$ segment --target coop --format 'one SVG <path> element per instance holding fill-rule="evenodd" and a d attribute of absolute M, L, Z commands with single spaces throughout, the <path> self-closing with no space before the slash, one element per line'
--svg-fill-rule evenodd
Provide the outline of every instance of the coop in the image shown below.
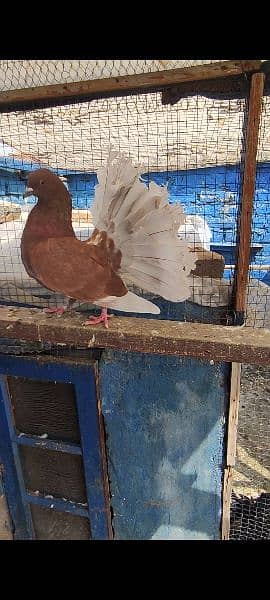
<path fill-rule="evenodd" d="M 269 443 L 270 285 L 270 208 L 269 62 L 260 60 L 234 61 L 112 60 L 0 61 L 0 539 L 140 540 L 269 539 Z M 58 176 L 70 196 L 72 225 L 77 239 L 86 243 L 95 230 L 95 198 L 100 172 L 112 151 L 122 153 L 140 172 L 145 189 L 167 190 L 169 208 L 181 205 L 183 217 L 175 238 L 189 249 L 195 263 L 188 273 L 188 290 L 183 301 L 171 301 L 157 292 L 156 286 L 144 287 L 136 277 L 129 281 L 128 291 L 158 306 L 159 315 L 116 309 L 107 329 L 100 324 L 84 326 L 86 317 L 99 313 L 96 304 L 79 300 L 60 318 L 47 310 L 62 306 L 65 294 L 48 288 L 27 272 L 21 254 L 22 234 L 37 202 L 36 195 L 24 196 L 30 175 L 43 168 Z"/>

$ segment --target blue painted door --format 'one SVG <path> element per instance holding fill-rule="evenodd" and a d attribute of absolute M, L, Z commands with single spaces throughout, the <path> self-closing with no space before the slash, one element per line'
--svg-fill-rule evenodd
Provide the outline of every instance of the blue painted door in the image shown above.
<path fill-rule="evenodd" d="M 107 539 L 111 537 L 107 493 L 102 432 L 96 386 L 96 362 L 82 363 L 54 359 L 2 356 L 0 362 L 0 461 L 4 466 L 3 480 L 13 526 L 15 539 Z M 67 415 L 63 414 L 62 424 L 64 428 L 62 438 L 56 435 L 55 417 L 61 423 L 61 414 L 52 413 L 49 405 L 43 411 L 42 385 L 51 390 L 56 385 L 61 386 L 65 413 L 65 394 L 67 401 L 74 392 L 75 406 L 72 419 L 78 418 L 78 434 L 67 430 Z M 35 406 L 48 431 L 40 432 L 40 421 L 34 422 L 33 412 L 29 404 L 29 388 L 32 394 L 31 407 Z M 26 390 L 23 394 L 19 388 Z"/>
<path fill-rule="evenodd" d="M 115 351 L 107 351 L 102 354 L 99 366 L 100 374 L 100 392 L 105 425 L 112 512 L 112 523 L 115 539 L 126 540 L 134 539 L 145 540 L 175 539 L 180 540 L 221 539 L 222 491 L 226 442 L 226 425 L 229 391 L 229 364 L 187 358 Z"/>

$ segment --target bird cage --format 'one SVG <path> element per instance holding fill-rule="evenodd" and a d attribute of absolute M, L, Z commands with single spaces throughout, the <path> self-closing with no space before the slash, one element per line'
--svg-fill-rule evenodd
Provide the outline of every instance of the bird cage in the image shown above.
<path fill-rule="evenodd" d="M 268 221 L 270 148 L 268 139 L 269 93 L 268 61 L 109 60 L 0 61 L 0 362 L 2 433 L 0 461 L 3 465 L 3 485 L 14 538 L 39 539 L 228 539 L 231 519 L 231 536 L 236 538 L 243 487 L 237 487 L 236 440 L 240 390 L 240 363 L 253 363 L 255 380 L 259 366 L 269 364 L 270 234 Z M 87 240 L 94 231 L 93 207 L 99 171 L 106 162 L 110 150 L 124 154 L 135 167 L 141 166 L 141 180 L 148 189 L 151 182 L 168 191 L 169 205 L 182 205 L 184 218 L 176 234 L 196 257 L 189 275 L 189 292 L 182 302 L 173 302 L 130 281 L 128 290 L 155 304 L 160 313 L 143 315 L 116 310 L 107 332 L 102 326 L 84 327 L 85 315 L 97 310 L 93 304 L 77 301 L 75 310 L 59 318 L 43 311 L 63 304 L 63 294 L 48 289 L 26 272 L 21 256 L 21 236 L 36 199 L 23 197 L 30 174 L 45 167 L 62 179 L 72 199 L 72 224 L 78 240 Z M 267 454 L 263 453 L 261 494 L 266 495 L 265 506 L 269 506 L 266 486 Z M 239 431 L 246 389 L 241 396 Z M 250 451 L 241 440 L 240 456 Z"/>

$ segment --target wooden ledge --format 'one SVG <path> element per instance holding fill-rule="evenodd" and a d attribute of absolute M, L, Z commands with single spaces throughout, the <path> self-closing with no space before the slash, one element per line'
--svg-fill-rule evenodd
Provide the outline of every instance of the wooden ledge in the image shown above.
<path fill-rule="evenodd" d="M 34 102 L 43 102 L 47 103 L 62 100 L 76 101 L 86 99 L 101 97 L 103 94 L 110 95 L 134 91 L 141 92 L 156 89 L 162 89 L 165 87 L 185 82 L 191 82 L 219 78 L 241 75 L 244 73 L 259 71 L 261 67 L 261 60 L 234 60 L 230 61 L 223 61 L 214 63 L 168 70 L 115 77 L 49 85 L 4 91 L 0 92 L 0 111 L 10 110 L 17 105 L 21 105 L 25 106 Z"/>
<path fill-rule="evenodd" d="M 270 331 L 266 330 L 241 327 L 232 327 L 194 323 L 188 323 L 140 318 L 119 317 L 115 316 L 110 321 L 110 327 L 107 331 L 102 325 L 85 327 L 83 323 L 85 319 L 85 315 L 73 313 L 67 314 L 60 318 L 46 316 L 41 309 L 2 307 L 0 309 L 0 338 L 13 339 L 24 341 L 47 343 L 54 345 L 82 348 L 106 348 L 147 353 L 187 356 L 201 358 L 207 360 L 230 362 L 239 362 L 251 364 L 270 364 Z"/>

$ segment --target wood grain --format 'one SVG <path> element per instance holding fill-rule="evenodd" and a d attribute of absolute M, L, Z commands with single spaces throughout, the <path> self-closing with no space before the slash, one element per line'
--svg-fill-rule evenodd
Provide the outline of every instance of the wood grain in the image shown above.
<path fill-rule="evenodd" d="M 81 81 L 62 84 L 57 84 L 5 91 L 0 92 L 0 109 L 3 111 L 21 104 L 26 105 L 26 103 L 55 101 L 63 99 L 72 99 L 76 100 L 93 97 L 99 97 L 103 94 L 113 94 L 139 90 L 159 89 L 182 82 L 186 82 L 219 78 L 242 74 L 246 72 L 258 71 L 261 66 L 261 60 L 233 60 L 198 66 L 167 70 L 150 73 L 146 73 L 93 80 Z"/>
<path fill-rule="evenodd" d="M 241 327 L 232 327 L 217 325 L 138 318 L 121 317 L 114 316 L 110 321 L 110 325 L 107 331 L 102 325 L 84 327 L 85 317 L 77 313 L 67 314 L 60 318 L 54 317 L 48 318 L 40 309 L 18 308 L 9 308 L 2 306 L 0 310 L 0 337 L 26 341 L 46 342 L 56 346 L 73 346 L 81 348 L 110 348 L 147 353 L 190 356 L 209 360 L 231 362 L 241 362 L 251 364 L 270 364 L 270 331 L 265 329 L 256 329 Z"/>
<path fill-rule="evenodd" d="M 239 235 L 239 249 L 236 274 L 235 295 L 235 308 L 236 312 L 245 312 L 246 304 L 251 240 L 252 228 L 253 205 L 255 186 L 257 162 L 256 162 L 261 111 L 265 77 L 264 73 L 255 73 L 251 79 L 247 127 L 246 150 L 244 169 L 244 175 L 242 193 L 241 197 Z"/>
<path fill-rule="evenodd" d="M 237 435 L 238 417 L 239 410 L 240 392 L 241 368 L 241 364 L 233 362 L 231 368 L 231 374 L 230 397 L 229 411 L 228 430 L 227 453 L 227 466 L 234 466 L 235 464 Z"/>
<path fill-rule="evenodd" d="M 223 489 L 223 499 L 222 522 L 222 539 L 229 539 L 230 527 L 230 511 L 232 486 L 233 468 L 235 464 L 238 419 L 240 396 L 241 364 L 233 362 L 231 366 L 230 394 L 229 403 L 229 410 L 227 436 L 226 468 L 224 472 Z"/>
<path fill-rule="evenodd" d="M 230 506 L 231 502 L 232 482 L 232 467 L 228 466 L 224 471 L 223 492 L 223 506 L 222 521 L 222 525 L 221 538 L 224 540 L 228 540 L 230 531 Z"/>
<path fill-rule="evenodd" d="M 0 541 L 8 540 L 12 540 L 13 536 L 11 530 L 10 518 L 8 509 L 6 499 L 4 495 L 0 493 Z"/>

